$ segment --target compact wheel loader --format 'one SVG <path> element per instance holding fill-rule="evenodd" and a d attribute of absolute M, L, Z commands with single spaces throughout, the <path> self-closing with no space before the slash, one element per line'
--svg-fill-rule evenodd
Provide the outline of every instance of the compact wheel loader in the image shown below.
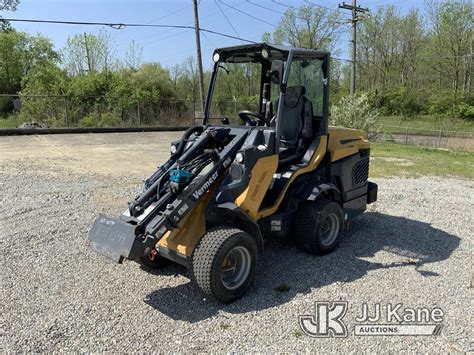
<path fill-rule="evenodd" d="M 179 141 L 172 142 L 170 159 L 160 166 L 145 182 L 142 190 L 122 215 L 115 219 L 101 214 L 94 223 L 89 237 L 92 249 L 119 263 L 126 259 L 135 260 L 151 267 L 159 267 L 172 260 L 190 268 L 193 280 L 205 295 L 225 303 L 237 300 L 248 291 L 256 275 L 258 254 L 263 252 L 265 238 L 289 238 L 304 252 L 319 255 L 330 253 L 338 246 L 346 221 L 364 212 L 366 206 L 377 199 L 377 184 L 368 181 L 370 148 L 367 135 L 364 131 L 328 126 L 329 72 L 329 53 L 262 43 L 217 49 L 213 56 L 214 65 L 202 124 L 189 128 Z M 258 76 L 255 81 L 259 98 L 254 110 L 243 110 L 238 113 L 239 118 L 213 117 L 211 105 L 214 91 L 226 86 L 217 85 L 219 78 L 228 78 L 232 69 L 247 72 L 250 65 Z"/>

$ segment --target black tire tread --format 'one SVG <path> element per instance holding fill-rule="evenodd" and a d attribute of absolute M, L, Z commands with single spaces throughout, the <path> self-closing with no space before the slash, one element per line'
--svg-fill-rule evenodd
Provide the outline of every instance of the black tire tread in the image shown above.
<path fill-rule="evenodd" d="M 332 251 L 337 245 L 339 238 L 337 238 L 334 247 L 329 249 L 322 248 L 318 241 L 318 232 L 322 221 L 323 215 L 322 211 L 330 205 L 338 203 L 322 198 L 315 201 L 307 201 L 300 205 L 294 224 L 293 237 L 296 244 L 299 248 L 306 252 L 317 255 L 323 255 Z M 342 232 L 342 225 L 340 225 L 340 235 Z M 341 210 L 341 217 L 342 215 L 342 208 Z"/>
<path fill-rule="evenodd" d="M 217 226 L 208 230 L 195 247 L 193 252 L 191 265 L 194 282 L 196 283 L 206 296 L 217 299 L 224 302 L 230 302 L 234 300 L 226 300 L 226 297 L 222 295 L 217 295 L 212 283 L 212 279 L 213 265 L 221 250 L 228 247 L 228 245 L 234 243 L 235 238 L 240 238 L 242 234 L 248 236 L 253 242 L 253 238 L 245 232 L 239 229 L 228 226 Z"/>

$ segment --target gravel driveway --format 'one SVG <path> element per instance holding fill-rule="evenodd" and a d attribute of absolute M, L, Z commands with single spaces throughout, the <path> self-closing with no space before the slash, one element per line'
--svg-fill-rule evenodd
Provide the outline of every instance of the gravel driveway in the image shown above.
<path fill-rule="evenodd" d="M 169 142 L 181 133 L 135 133 L 12 137 L 0 137 L 0 188 L 1 194 L 0 229 L 1 257 L 0 352 L 99 351 L 294 351 L 338 352 L 343 351 L 411 351 L 430 352 L 474 350 L 470 323 L 473 314 L 472 253 L 474 185 L 472 181 L 426 177 L 418 179 L 379 179 L 379 201 L 355 221 L 335 253 L 322 257 L 313 257 L 275 241 L 266 244 L 265 252 L 260 259 L 256 284 L 244 298 L 230 305 L 222 305 L 206 300 L 190 282 L 187 270 L 173 264 L 157 273 L 131 261 L 118 265 L 91 251 L 87 239 L 91 223 L 100 212 L 116 215 L 123 211 L 140 184 L 141 178 L 153 171 L 155 164 L 167 159 Z M 444 312 L 441 335 L 435 336 L 354 336 L 354 323 L 363 303 L 370 305 L 403 303 L 403 307 L 440 307 Z M 297 316 L 313 313 L 314 301 L 340 301 L 349 301 L 349 309 L 344 319 L 350 332 L 347 338 L 314 338 L 301 333 Z"/>

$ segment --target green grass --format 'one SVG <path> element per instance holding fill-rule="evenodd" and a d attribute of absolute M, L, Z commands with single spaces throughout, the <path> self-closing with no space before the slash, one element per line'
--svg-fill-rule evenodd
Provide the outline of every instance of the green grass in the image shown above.
<path fill-rule="evenodd" d="M 303 334 L 300 330 L 294 330 L 292 333 L 292 335 L 296 338 L 300 338 Z"/>
<path fill-rule="evenodd" d="M 453 176 L 470 179 L 474 179 L 474 152 L 451 151 L 438 149 L 403 145 L 391 143 L 371 143 L 371 160 L 370 173 L 371 177 L 407 176 L 413 177 L 429 175 L 448 176 Z"/>
<path fill-rule="evenodd" d="M 2 117 L 0 117 L 0 128 L 16 128 L 26 121 L 18 115 L 12 115 L 6 118 Z"/>
<path fill-rule="evenodd" d="M 433 135 L 437 136 L 440 129 L 446 131 L 474 133 L 474 121 L 456 118 L 452 118 L 444 116 L 428 115 L 421 115 L 410 117 L 390 116 L 380 116 L 376 122 L 381 125 L 402 126 L 403 128 L 386 127 L 382 126 L 382 131 L 393 133 L 400 133 L 405 134 L 407 126 L 413 130 L 409 130 L 409 134 Z"/>
<path fill-rule="evenodd" d="M 228 330 L 230 327 L 230 325 L 225 323 L 221 323 L 220 326 L 221 329 L 224 330 Z"/>

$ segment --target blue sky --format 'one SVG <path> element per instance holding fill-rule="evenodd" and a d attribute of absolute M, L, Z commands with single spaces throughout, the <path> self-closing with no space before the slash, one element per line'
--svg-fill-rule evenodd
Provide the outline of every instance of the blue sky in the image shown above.
<path fill-rule="evenodd" d="M 21 0 L 18 10 L 14 13 L 4 12 L 3 17 L 38 19 L 102 22 L 155 23 L 179 25 L 194 25 L 192 0 L 133 0 Z M 158 61 L 167 66 L 182 62 L 187 57 L 195 55 L 194 31 L 178 29 L 136 28 L 127 28 L 120 30 L 108 29 L 116 45 L 116 55 L 121 58 L 133 39 L 143 47 L 143 61 Z M 40 24 L 12 23 L 15 28 L 32 33 L 40 32 L 50 38 L 57 49 L 62 48 L 68 37 L 78 33 L 97 33 L 101 27 Z M 240 37 L 260 42 L 263 32 L 273 32 L 274 27 L 247 16 L 218 2 Z M 201 27 L 208 29 L 235 35 L 234 31 L 220 11 L 214 0 L 201 0 L 199 6 Z M 221 0 L 228 4 L 272 24 L 278 24 L 281 14 L 262 9 L 244 0 Z M 213 49 L 217 47 L 239 44 L 239 41 L 208 34 L 204 34 L 201 39 L 204 65 L 209 68 Z M 358 5 L 375 10 L 378 5 L 395 4 L 402 13 L 414 7 L 422 9 L 424 0 L 359 0 Z M 252 0 L 254 2 L 281 12 L 286 11 L 285 7 L 274 3 L 270 0 Z M 339 0 L 311 0 L 336 11 Z M 303 5 L 305 0 L 278 0 L 278 2 L 297 7 Z M 347 57 L 347 42 L 342 42 L 339 57 Z M 344 34 L 344 40 L 348 39 L 350 34 Z"/>

